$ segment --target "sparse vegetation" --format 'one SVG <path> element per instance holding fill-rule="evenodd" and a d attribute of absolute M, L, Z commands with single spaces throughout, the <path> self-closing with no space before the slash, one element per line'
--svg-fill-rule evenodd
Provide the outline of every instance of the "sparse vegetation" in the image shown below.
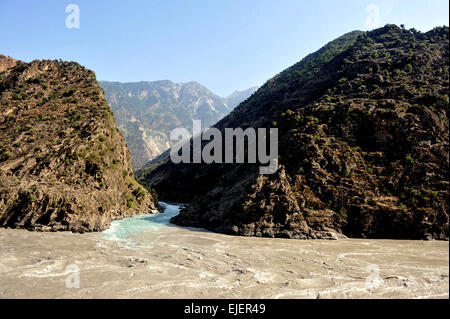
<path fill-rule="evenodd" d="M 102 119 L 102 112 L 112 113 L 101 93 L 101 89 L 90 71 L 73 62 L 43 61 L 36 60 L 30 63 L 18 62 L 6 72 L 0 73 L 0 115 L 10 112 L 7 117 L 0 116 L 0 169 L 2 176 L 0 183 L 0 191 L 8 197 L 18 199 L 14 201 L 0 201 L 0 214 L 7 212 L 0 219 L 0 226 L 32 227 L 22 222 L 34 215 L 36 221 L 34 227 L 42 227 L 51 221 L 51 230 L 96 231 L 106 228 L 110 219 L 117 218 L 119 211 L 122 216 L 129 214 L 129 210 L 147 212 L 154 207 L 152 197 L 148 191 L 134 182 L 129 189 L 126 180 L 135 179 L 129 158 L 123 159 L 123 153 L 129 153 L 122 139 L 118 137 L 114 121 L 112 117 L 107 120 Z M 0 67 L 5 60 L 11 65 L 10 59 L 0 55 Z M 95 217 L 100 213 L 105 217 L 100 225 Z M 57 219 L 39 216 L 50 216 L 57 207 Z M 33 74 L 40 69 L 40 74 L 29 77 L 23 75 Z M 11 107 L 17 108 L 21 112 L 11 112 Z M 27 183 L 18 183 L 22 179 Z"/>

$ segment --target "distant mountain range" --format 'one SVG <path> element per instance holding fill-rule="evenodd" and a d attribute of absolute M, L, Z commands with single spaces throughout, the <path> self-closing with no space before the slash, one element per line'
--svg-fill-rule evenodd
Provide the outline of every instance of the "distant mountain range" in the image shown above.
<path fill-rule="evenodd" d="M 139 168 L 171 147 L 170 136 L 170 131 L 177 127 L 192 128 L 192 119 L 201 120 L 204 126 L 211 126 L 227 114 L 256 91 L 257 86 L 243 91 L 237 91 L 225 98 L 220 97 L 197 82 L 178 83 L 166 80 L 162 81 L 124 83 L 101 81 L 100 84 L 103 88 L 109 104 L 113 109 L 119 130 L 123 133 L 125 139 L 131 151 L 134 170 Z"/>

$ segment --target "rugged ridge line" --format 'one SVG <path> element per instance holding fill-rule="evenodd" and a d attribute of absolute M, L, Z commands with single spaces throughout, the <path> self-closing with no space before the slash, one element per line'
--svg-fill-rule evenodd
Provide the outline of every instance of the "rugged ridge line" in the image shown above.
<path fill-rule="evenodd" d="M 0 226 L 33 230 L 65 230 L 79 232 L 105 230 L 112 220 L 139 213 L 156 212 L 155 200 L 145 188 L 136 181 L 132 169 L 130 152 L 116 127 L 112 111 L 105 99 L 93 72 L 74 62 L 39 60 L 27 63 L 0 55 L 0 153 Z"/>
<path fill-rule="evenodd" d="M 449 100 L 449 27 L 438 27 L 426 33 L 403 29 L 393 24 L 368 32 L 352 32 L 333 41 L 293 66 L 278 74 L 215 126 L 222 130 L 226 127 L 279 127 L 279 169 L 276 174 L 264 176 L 258 174 L 258 166 L 246 164 L 174 164 L 168 160 L 160 159 L 151 170 L 142 176 L 148 184 L 156 189 L 163 199 L 190 203 L 172 221 L 179 225 L 198 226 L 215 231 L 238 235 L 297 238 L 337 238 L 343 236 L 370 238 L 428 239 L 449 239 L 449 209 L 449 124 L 448 120 Z"/>

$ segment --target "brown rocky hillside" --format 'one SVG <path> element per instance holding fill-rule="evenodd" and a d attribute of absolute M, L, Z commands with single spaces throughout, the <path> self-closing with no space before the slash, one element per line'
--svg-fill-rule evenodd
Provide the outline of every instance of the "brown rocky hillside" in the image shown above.
<path fill-rule="evenodd" d="M 426 33 L 403 29 L 392 24 L 370 32 L 353 32 L 336 39 L 298 63 L 277 75 L 215 126 L 222 130 L 226 127 L 279 127 L 279 170 L 274 175 L 259 175 L 257 164 L 174 164 L 168 160 L 160 160 L 160 165 L 142 176 L 164 199 L 190 203 L 173 221 L 177 224 L 199 226 L 216 231 L 239 235 L 299 238 L 334 238 L 344 235 L 352 237 L 418 239 L 449 239 L 449 225 L 449 31 L 448 27 L 438 27 Z"/>
<path fill-rule="evenodd" d="M 36 230 L 100 231 L 108 227 L 111 220 L 139 213 L 155 212 L 155 202 L 149 192 L 136 181 L 132 170 L 130 153 L 116 126 L 112 112 L 105 99 L 93 72 L 76 63 L 44 60 L 25 63 L 0 55 L 0 226 Z"/>

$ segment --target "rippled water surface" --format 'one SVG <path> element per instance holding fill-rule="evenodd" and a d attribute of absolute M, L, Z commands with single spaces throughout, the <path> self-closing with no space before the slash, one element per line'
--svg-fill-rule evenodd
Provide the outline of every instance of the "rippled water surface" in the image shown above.
<path fill-rule="evenodd" d="M 147 214 L 139 215 L 112 222 L 110 228 L 102 233 L 104 235 L 103 238 L 111 240 L 119 240 L 126 239 L 135 234 L 142 232 L 151 232 L 161 228 L 171 226 L 170 221 L 171 218 L 179 213 L 179 206 L 165 203 L 162 203 L 165 207 L 164 213 L 160 214 Z"/>
<path fill-rule="evenodd" d="M 165 213 L 157 215 L 141 215 L 113 222 L 106 232 L 86 234 L 29 232 L 24 230 L 0 229 L 0 298 L 276 298 L 449 298 L 449 243 L 440 241 L 408 241 L 349 239 L 334 241 L 311 240 L 305 241 L 299 240 L 239 237 L 213 233 L 198 229 L 177 227 L 169 223 L 170 218 L 178 213 L 178 205 L 167 205 Z M 66 283 L 68 276 L 73 276 L 73 269 L 79 269 L 80 288 L 67 288 Z"/>

